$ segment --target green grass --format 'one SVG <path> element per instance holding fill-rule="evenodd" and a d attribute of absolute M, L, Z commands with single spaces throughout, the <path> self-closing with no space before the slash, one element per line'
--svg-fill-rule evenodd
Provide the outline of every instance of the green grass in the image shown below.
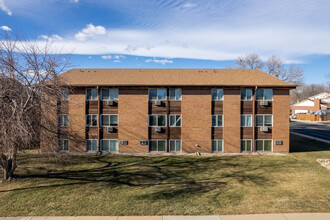
<path fill-rule="evenodd" d="M 10 183 L 4 182 L 0 184 L 0 216 L 53 215 L 199 215 L 295 212 L 330 212 L 330 172 L 315 161 L 318 158 L 330 158 L 330 145 L 291 135 L 293 153 L 283 156 L 235 156 L 213 157 L 180 156 L 172 157 L 165 156 L 149 157 L 119 156 L 74 156 L 66 157 L 60 162 L 55 158 L 44 158 L 35 154 L 27 153 L 20 155 L 16 178 Z"/>

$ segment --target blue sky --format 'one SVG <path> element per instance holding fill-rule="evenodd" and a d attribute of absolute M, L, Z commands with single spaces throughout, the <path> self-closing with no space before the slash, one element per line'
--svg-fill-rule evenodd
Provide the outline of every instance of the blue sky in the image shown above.
<path fill-rule="evenodd" d="M 330 0 L 274 0 L 270 1 L 260 0 L 0 0 L 0 26 L 2 30 L 23 34 L 42 44 L 48 36 L 54 41 L 54 45 L 59 48 L 65 53 L 73 53 L 72 61 L 75 68 L 225 68 L 229 65 L 233 65 L 233 60 L 238 57 L 250 53 L 256 53 L 265 58 L 273 54 L 280 57 L 287 63 L 293 63 L 301 65 L 305 71 L 305 83 L 322 83 L 325 79 L 325 74 L 330 73 Z"/>

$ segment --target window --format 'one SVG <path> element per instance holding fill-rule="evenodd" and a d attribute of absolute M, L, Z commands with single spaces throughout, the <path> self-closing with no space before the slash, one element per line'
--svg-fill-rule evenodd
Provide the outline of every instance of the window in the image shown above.
<path fill-rule="evenodd" d="M 118 140 L 102 139 L 104 140 L 101 140 L 102 151 L 118 151 Z"/>
<path fill-rule="evenodd" d="M 172 152 L 180 152 L 181 150 L 181 140 L 170 140 L 169 143 L 169 147 L 170 147 L 169 151 Z"/>
<path fill-rule="evenodd" d="M 169 116 L 170 118 L 170 127 L 181 127 L 181 115 L 171 115 Z"/>
<path fill-rule="evenodd" d="M 258 139 L 260 140 L 256 140 L 256 151 L 272 151 L 272 140 L 266 140 Z"/>
<path fill-rule="evenodd" d="M 169 92 L 170 98 L 168 98 L 172 101 L 176 101 L 181 100 L 181 89 L 170 89 Z"/>
<path fill-rule="evenodd" d="M 212 127 L 222 127 L 223 125 L 223 115 L 212 115 Z"/>
<path fill-rule="evenodd" d="M 66 114 L 62 114 L 58 115 L 58 126 L 61 127 L 68 127 L 69 125 L 69 116 Z"/>
<path fill-rule="evenodd" d="M 223 89 L 212 89 L 211 92 L 212 97 L 212 101 L 218 101 L 223 100 Z"/>
<path fill-rule="evenodd" d="M 241 100 L 244 101 L 248 101 L 252 100 L 252 89 L 241 89 Z"/>
<path fill-rule="evenodd" d="M 167 93 L 166 89 L 149 89 L 149 100 L 167 100 Z"/>
<path fill-rule="evenodd" d="M 101 117 L 101 126 L 107 127 L 108 126 L 118 126 L 118 115 L 116 114 L 102 114 Z"/>
<path fill-rule="evenodd" d="M 61 100 L 69 100 L 69 91 L 70 90 L 67 89 L 63 90 L 63 91 L 62 95 Z"/>
<path fill-rule="evenodd" d="M 67 140 L 59 140 L 58 143 L 58 151 L 68 151 L 69 149 L 69 141 Z"/>
<path fill-rule="evenodd" d="M 245 139 L 241 140 L 241 151 L 244 152 L 251 152 L 252 150 L 252 140 L 248 139 Z"/>
<path fill-rule="evenodd" d="M 246 114 L 248 115 L 241 115 L 241 127 L 252 127 L 252 115 L 250 114 Z"/>
<path fill-rule="evenodd" d="M 86 89 L 86 100 L 98 100 L 98 93 L 97 89 Z"/>
<path fill-rule="evenodd" d="M 98 140 L 94 139 L 87 139 L 86 142 L 86 151 L 97 151 L 98 149 Z"/>
<path fill-rule="evenodd" d="M 259 101 L 272 101 L 273 97 L 273 90 L 271 89 L 257 89 L 256 92 L 256 100 Z"/>
<path fill-rule="evenodd" d="M 149 115 L 149 127 L 165 127 L 166 125 L 166 115 Z"/>
<path fill-rule="evenodd" d="M 149 140 L 149 151 L 152 151 L 150 152 L 155 151 L 166 152 L 166 140 Z"/>
<path fill-rule="evenodd" d="M 223 150 L 223 141 L 221 140 L 212 140 L 212 152 L 222 152 Z"/>
<path fill-rule="evenodd" d="M 101 99 L 106 101 L 109 100 L 118 100 L 118 89 L 102 89 L 101 92 Z"/>
<path fill-rule="evenodd" d="M 256 125 L 257 127 L 268 126 L 272 126 L 272 115 L 256 115 Z"/>
<path fill-rule="evenodd" d="M 86 126 L 89 127 L 97 127 L 98 125 L 98 115 L 86 115 Z"/>

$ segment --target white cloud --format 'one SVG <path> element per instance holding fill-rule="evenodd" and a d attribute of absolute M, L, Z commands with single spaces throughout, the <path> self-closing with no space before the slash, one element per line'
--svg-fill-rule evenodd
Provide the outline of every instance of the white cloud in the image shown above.
<path fill-rule="evenodd" d="M 121 55 L 114 55 L 114 59 L 116 59 L 127 58 L 125 56 Z"/>
<path fill-rule="evenodd" d="M 4 0 L 0 0 L 0 9 L 6 13 L 7 13 L 7 15 L 11 16 L 12 14 L 11 10 L 5 5 Z"/>
<path fill-rule="evenodd" d="M 0 29 L 1 29 L 5 31 L 12 31 L 12 29 L 7 26 L 1 26 Z"/>
<path fill-rule="evenodd" d="M 119 60 L 115 60 L 112 62 L 117 63 L 122 62 Z"/>
<path fill-rule="evenodd" d="M 164 59 L 158 59 L 152 58 L 154 59 L 148 59 L 144 61 L 148 63 L 150 62 L 154 62 L 155 63 L 164 65 L 173 63 L 173 62 L 172 60 Z"/>
<path fill-rule="evenodd" d="M 250 0 L 248 5 L 243 5 L 237 1 L 228 0 L 218 1 L 201 0 L 161 1 L 130 1 L 115 0 L 111 1 L 95 1 L 95 3 L 106 7 L 112 7 L 124 14 L 129 19 L 134 22 L 135 29 L 106 29 L 101 26 L 88 25 L 81 30 L 71 33 L 71 37 L 67 37 L 60 41 L 54 42 L 57 47 L 61 49 L 63 53 L 68 53 L 92 55 L 112 55 L 111 59 L 116 61 L 115 54 L 138 56 L 153 57 L 160 59 L 188 58 L 193 59 L 222 60 L 230 60 L 235 59 L 239 56 L 254 52 L 265 58 L 273 54 L 279 56 L 286 62 L 299 61 L 302 56 L 312 54 L 330 54 L 330 29 L 328 28 L 330 20 L 330 1 L 325 1 L 321 4 L 316 1 L 302 0 L 295 2 L 284 0 L 265 1 L 255 0 Z M 195 2 L 199 5 L 191 10 L 187 10 L 182 7 L 191 8 Z M 7 2 L 8 6 L 16 11 L 15 7 Z"/>
<path fill-rule="evenodd" d="M 100 57 L 103 59 L 106 60 L 113 58 L 112 57 L 111 55 L 104 55 Z"/>
<path fill-rule="evenodd" d="M 77 3 L 80 1 L 78 0 L 70 0 L 70 2 Z"/>
<path fill-rule="evenodd" d="M 123 55 L 112 55 L 114 56 L 108 55 L 105 55 L 101 56 L 101 58 L 107 60 L 111 59 L 115 59 L 114 62 L 118 62 L 119 61 L 120 63 L 119 59 L 123 58 L 123 59 L 127 58 Z"/>
<path fill-rule="evenodd" d="M 111 29 L 107 30 L 107 35 L 99 39 L 91 39 L 85 42 L 68 39 L 54 42 L 55 47 L 61 48 L 62 53 L 69 53 L 80 54 L 105 56 L 109 59 L 116 59 L 117 56 L 130 55 L 134 56 L 183 58 L 217 60 L 230 60 L 235 59 L 239 56 L 254 52 L 260 54 L 263 58 L 273 54 L 281 57 L 284 61 L 289 60 L 299 60 L 299 57 L 310 54 L 330 54 L 330 45 L 327 40 L 330 39 L 330 30 L 322 30 L 310 28 L 310 31 L 306 32 L 304 28 L 282 27 L 258 27 L 246 29 L 235 29 L 207 28 L 195 30 L 157 30 L 153 31 L 125 30 Z M 128 47 L 134 47 L 134 50 L 127 50 Z M 120 55 L 109 55 L 111 54 L 122 54 Z"/>
<path fill-rule="evenodd" d="M 92 59 L 92 56 L 88 56 L 89 59 Z"/>
<path fill-rule="evenodd" d="M 184 8 L 192 8 L 197 6 L 197 4 L 193 3 L 186 3 L 181 7 Z"/>
<path fill-rule="evenodd" d="M 32 77 L 37 74 L 39 75 L 43 75 L 44 76 L 48 74 L 49 73 L 45 70 L 41 70 L 37 71 L 33 70 L 28 70 L 24 72 L 28 77 Z"/>
<path fill-rule="evenodd" d="M 41 38 L 42 38 L 49 41 L 60 41 L 64 39 L 58 35 L 54 34 L 52 36 L 42 35 L 41 34 Z"/>
<path fill-rule="evenodd" d="M 102 26 L 95 26 L 92 24 L 88 24 L 88 25 L 75 35 L 75 38 L 80 41 L 84 41 L 88 38 L 92 38 L 98 36 L 106 35 L 106 29 Z"/>

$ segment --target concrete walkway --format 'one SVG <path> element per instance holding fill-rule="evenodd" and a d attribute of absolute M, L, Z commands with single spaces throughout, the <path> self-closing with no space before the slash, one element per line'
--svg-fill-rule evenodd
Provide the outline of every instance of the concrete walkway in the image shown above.
<path fill-rule="evenodd" d="M 290 213 L 288 214 L 266 214 L 244 215 L 230 215 L 198 216 L 80 216 L 64 217 L 47 216 L 15 217 L 0 217 L 0 220 L 330 220 L 330 213 Z"/>

